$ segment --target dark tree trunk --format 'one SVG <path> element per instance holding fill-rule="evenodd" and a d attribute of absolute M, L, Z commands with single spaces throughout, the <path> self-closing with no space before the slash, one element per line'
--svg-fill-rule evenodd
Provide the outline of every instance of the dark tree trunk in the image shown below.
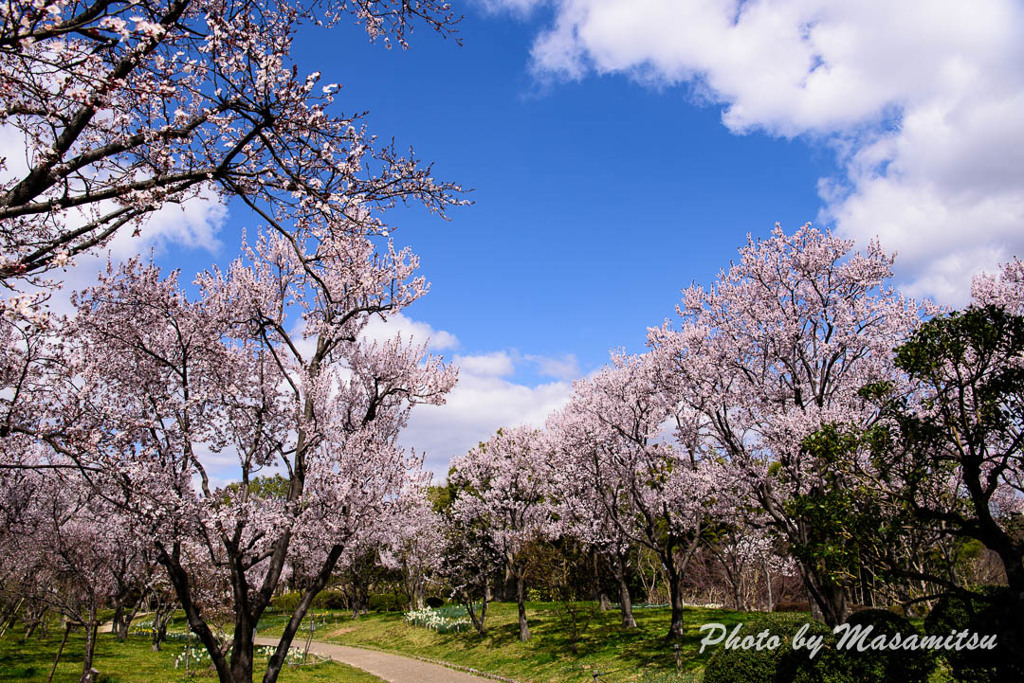
<path fill-rule="evenodd" d="M 479 614 L 475 608 L 472 596 L 464 593 L 459 593 L 460 602 L 465 606 L 472 623 L 477 632 L 481 636 L 485 634 L 485 624 L 486 612 L 489 600 L 486 589 L 484 593 Z"/>
<path fill-rule="evenodd" d="M 112 629 L 115 634 L 118 642 L 124 642 L 128 636 L 130 626 L 141 609 L 147 599 L 148 593 L 148 589 L 138 597 L 131 609 L 125 614 L 123 614 L 122 622 L 119 629 Z"/>
<path fill-rule="evenodd" d="M 262 683 L 276 683 L 286 656 L 293 640 L 313 600 L 326 586 L 343 550 L 343 546 L 337 545 L 332 548 L 324 565 L 311 586 L 304 593 L 299 604 L 285 628 L 276 650 L 270 659 Z"/>
<path fill-rule="evenodd" d="M 667 567 L 670 593 L 671 615 L 670 629 L 666 637 L 670 640 L 680 640 L 684 637 L 683 594 L 682 587 L 683 577 L 682 573 Z"/>
<path fill-rule="evenodd" d="M 617 554 L 612 559 L 611 565 L 614 576 L 618 584 L 619 590 L 619 598 L 621 614 L 621 624 L 623 628 L 636 628 L 636 622 L 632 610 L 632 602 L 627 579 L 626 562 L 622 556 Z"/>
<path fill-rule="evenodd" d="M 518 610 L 519 628 L 519 637 L 520 641 L 524 642 L 529 640 L 531 636 L 527 621 L 525 607 L 525 583 L 521 574 L 517 573 L 515 581 Z"/>
<path fill-rule="evenodd" d="M 849 607 L 846 592 L 843 588 L 820 578 L 814 568 L 809 568 L 800 563 L 801 575 L 803 579 L 812 603 L 812 611 L 830 627 L 834 627 L 844 622 L 849 615 Z"/>
<path fill-rule="evenodd" d="M 112 619 L 111 628 L 111 632 L 114 633 L 118 642 L 122 642 L 126 639 L 127 633 L 127 627 L 123 600 L 119 598 L 115 602 L 115 611 Z"/>

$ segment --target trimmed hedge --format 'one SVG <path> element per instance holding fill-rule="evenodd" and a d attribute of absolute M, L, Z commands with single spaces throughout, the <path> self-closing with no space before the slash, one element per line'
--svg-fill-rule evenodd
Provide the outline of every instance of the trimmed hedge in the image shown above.
<path fill-rule="evenodd" d="M 892 680 L 901 683 L 926 683 L 936 664 L 934 654 L 927 650 L 852 650 L 845 648 L 840 653 L 846 660 L 854 679 L 866 683 L 887 683 Z M 871 629 L 869 640 L 880 635 L 890 636 L 897 634 L 904 637 L 920 633 L 907 618 L 884 609 L 868 609 L 853 614 L 847 620 L 848 625 Z"/>
<path fill-rule="evenodd" d="M 404 611 L 409 603 L 405 596 L 397 593 L 373 594 L 368 599 L 368 609 L 379 612 L 383 612 Z"/>
<path fill-rule="evenodd" d="M 781 638 L 783 643 L 777 650 L 727 649 L 723 643 L 718 645 L 704 672 L 703 683 L 890 683 L 926 683 L 935 665 L 934 657 L 927 651 L 891 651 L 867 650 L 863 652 L 837 649 L 837 638 L 832 629 L 821 622 L 809 620 L 804 615 L 777 613 L 757 617 L 745 623 L 739 637 L 754 636 L 766 629 Z M 872 628 L 871 637 L 895 634 L 910 635 L 918 632 L 906 618 L 884 610 L 866 610 L 850 616 L 847 623 Z M 806 625 L 803 638 L 821 637 L 822 645 L 813 658 L 806 645 L 794 650 L 792 639 Z"/>
<path fill-rule="evenodd" d="M 727 649 L 723 643 L 717 646 L 704 671 L 703 683 L 774 683 L 779 680 L 788 683 L 795 680 L 792 676 L 805 675 L 801 660 L 811 662 L 810 670 L 814 671 L 814 662 L 826 655 L 827 643 L 814 660 L 810 660 L 807 651 L 793 651 L 790 642 L 794 634 L 809 620 L 800 614 L 775 613 L 762 615 L 744 623 L 740 636 L 754 636 L 767 629 L 769 633 L 782 639 L 783 645 L 776 649 L 755 650 Z M 818 633 L 821 629 L 830 634 L 826 626 L 817 622 L 811 622 L 811 633 Z M 829 679 L 829 683 L 847 683 L 846 679 Z M 787 678 L 779 678 L 781 668 L 785 669 Z M 782 667 L 783 658 L 788 658 L 786 666 Z M 812 681 L 817 679 L 805 678 L 799 680 Z"/>
<path fill-rule="evenodd" d="M 317 610 L 330 609 L 344 609 L 346 605 L 346 597 L 341 591 L 325 590 L 315 596 L 312 602 L 311 609 Z M 273 610 L 287 614 L 295 611 L 302 596 L 301 592 L 293 591 L 276 596 L 271 599 L 271 606 Z"/>
<path fill-rule="evenodd" d="M 775 672 L 774 683 L 860 683 L 859 679 L 852 674 L 849 659 L 836 649 L 836 639 L 831 628 L 821 622 L 801 620 L 800 626 L 807 622 L 808 627 L 804 637 L 822 636 L 823 644 L 812 659 L 809 650 L 805 647 L 798 650 L 793 649 L 791 640 L 781 650 Z M 797 632 L 799 628 L 792 630 L 791 635 Z"/>

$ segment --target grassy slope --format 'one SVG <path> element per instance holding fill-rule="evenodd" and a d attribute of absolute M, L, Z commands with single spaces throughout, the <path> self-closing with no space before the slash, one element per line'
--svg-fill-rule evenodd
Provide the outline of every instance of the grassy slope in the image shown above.
<path fill-rule="evenodd" d="M 94 665 L 108 683 L 176 683 L 187 680 L 184 671 L 174 669 L 174 661 L 182 648 L 181 643 L 167 642 L 161 652 L 151 652 L 149 638 L 134 636 L 124 643 L 118 643 L 111 635 L 101 634 L 98 640 Z M 45 683 L 58 648 L 61 634 L 53 629 L 46 639 L 36 635 L 26 641 L 21 639 L 20 629 L 14 628 L 0 640 L 0 681 L 16 681 L 26 683 Z M 381 679 L 356 669 L 333 663 L 324 663 L 306 667 L 285 667 L 279 679 L 283 683 L 381 683 Z M 53 683 L 76 683 L 81 673 L 84 636 L 80 631 L 72 634 L 62 656 Z M 190 680 L 216 682 L 216 675 L 209 671 Z M 262 675 L 262 666 L 254 677 L 258 681 Z"/>
<path fill-rule="evenodd" d="M 672 645 L 665 641 L 670 615 L 668 608 L 636 610 L 637 630 L 623 630 L 619 625 L 619 612 L 597 613 L 580 642 L 578 655 L 574 655 L 555 606 L 547 603 L 528 603 L 528 617 L 533 637 L 528 643 L 519 643 L 516 607 L 514 603 L 493 603 L 487 613 L 487 634 L 481 638 L 474 631 L 444 635 L 406 624 L 400 613 L 374 614 L 354 620 L 335 613 L 330 616 L 341 621 L 317 629 L 316 639 L 446 661 L 530 683 L 581 683 L 593 681 L 593 671 L 602 672 L 601 680 L 613 683 L 650 679 L 656 674 L 675 672 L 675 658 Z M 718 622 L 730 627 L 755 615 L 748 613 L 697 608 L 688 608 L 685 617 L 687 635 L 680 648 L 686 680 L 703 667 L 711 653 L 710 649 L 699 655 L 699 642 L 704 635 L 697 630 L 703 623 Z M 262 625 L 264 635 L 280 631 L 280 627 L 269 620 Z"/>

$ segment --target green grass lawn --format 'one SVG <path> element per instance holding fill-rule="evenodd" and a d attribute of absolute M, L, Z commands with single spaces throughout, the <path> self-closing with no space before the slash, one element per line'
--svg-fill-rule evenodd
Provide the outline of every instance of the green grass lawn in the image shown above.
<path fill-rule="evenodd" d="M 190 680 L 215 682 L 217 678 L 214 672 L 208 669 L 190 677 L 182 670 L 173 668 L 175 659 L 182 651 L 182 643 L 167 642 L 161 652 L 152 652 L 149 637 L 131 636 L 125 643 L 118 643 L 112 635 L 102 633 L 98 639 L 93 667 L 100 671 L 102 683 L 183 683 Z M 54 629 L 44 638 L 37 634 L 25 641 L 22 637 L 23 633 L 16 625 L 0 641 L 0 681 L 16 681 L 26 683 L 45 683 L 58 648 L 61 634 Z M 354 668 L 329 662 L 306 666 L 284 667 L 279 679 L 284 683 L 381 683 L 381 679 Z M 53 680 L 57 683 L 76 683 L 81 673 L 84 642 L 84 634 L 80 631 L 72 634 L 65 648 Z M 258 659 L 257 672 L 253 679 L 260 681 L 264 669 Z"/>
<path fill-rule="evenodd" d="M 444 635 L 406 624 L 401 613 L 370 614 L 355 620 L 342 613 L 331 613 L 326 624 L 317 628 L 315 639 L 445 661 L 512 678 L 525 683 L 592 683 L 594 671 L 601 672 L 601 680 L 610 683 L 649 681 L 694 681 L 712 653 L 711 648 L 698 655 L 700 639 L 705 635 L 697 630 L 702 623 L 717 622 L 732 626 L 753 617 L 750 613 L 688 607 L 685 615 L 686 637 L 680 646 L 684 674 L 676 677 L 675 650 L 665 639 L 670 619 L 669 608 L 639 609 L 635 612 L 638 629 L 622 630 L 618 611 L 598 612 L 579 642 L 579 654 L 573 655 L 564 623 L 560 620 L 557 605 L 548 603 L 527 603 L 528 618 L 533 638 L 527 643 L 519 643 L 516 605 L 512 603 L 491 603 L 486 616 L 487 633 L 481 637 L 474 630 Z M 272 614 L 261 625 L 261 634 L 280 633 L 281 626 Z"/>

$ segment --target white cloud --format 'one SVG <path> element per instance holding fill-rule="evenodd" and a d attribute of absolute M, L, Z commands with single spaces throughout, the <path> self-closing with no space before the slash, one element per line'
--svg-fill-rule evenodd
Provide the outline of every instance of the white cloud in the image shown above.
<path fill-rule="evenodd" d="M 399 333 L 405 341 L 417 344 L 426 342 L 428 351 L 439 351 L 457 348 L 459 343 L 455 335 L 443 330 L 435 330 L 427 323 L 413 320 L 401 313 L 390 315 L 386 321 L 378 317 L 372 318 L 362 332 L 362 336 L 368 340 L 381 342 L 392 338 Z"/>
<path fill-rule="evenodd" d="M 533 387 L 518 384 L 498 376 L 473 374 L 463 366 L 460 370 L 459 382 L 449 395 L 444 406 L 417 406 L 413 409 L 408 426 L 401 436 L 402 443 L 427 455 L 426 468 L 442 476 L 446 473 L 450 459 L 465 452 L 490 436 L 499 428 L 526 424 L 541 428 L 549 413 L 563 405 L 568 399 L 572 384 L 567 381 L 550 382 Z"/>
<path fill-rule="evenodd" d="M 418 406 L 413 409 L 409 424 L 401 438 L 402 443 L 427 455 L 426 467 L 442 476 L 446 473 L 450 458 L 465 452 L 490 436 L 499 428 L 526 425 L 542 427 L 548 414 L 563 405 L 568 399 L 571 389 L 571 381 L 580 375 L 576 359 L 571 356 L 558 359 L 521 354 L 513 350 L 504 350 L 485 354 L 456 356 L 453 361 L 460 369 L 459 380 L 443 406 Z M 518 368 L 533 365 L 544 375 L 556 377 L 556 381 L 529 386 L 511 379 Z"/>
<path fill-rule="evenodd" d="M 786 137 L 806 135 L 834 144 L 843 174 L 820 184 L 827 207 L 820 219 L 835 222 L 839 231 L 862 242 L 878 234 L 885 247 L 899 249 L 898 274 L 915 293 L 935 295 L 950 303 L 962 303 L 971 271 L 995 266 L 995 260 L 1024 252 L 1024 68 L 1024 6 L 1014 0 L 859 0 L 855 2 L 808 0 L 687 1 L 679 0 L 504 0 L 504 5 L 519 13 L 541 3 L 554 8 L 554 22 L 537 37 L 532 50 L 533 68 L 540 77 L 578 79 L 590 73 L 619 73 L 657 85 L 689 84 L 697 99 L 723 105 L 722 122 L 735 133 L 758 131 Z M 490 8 L 503 0 L 486 0 Z"/>
<path fill-rule="evenodd" d="M 455 356 L 454 363 L 459 367 L 461 372 L 472 377 L 501 377 L 513 374 L 515 370 L 513 358 L 507 351 L 500 351 L 487 354 L 471 356 Z"/>
<path fill-rule="evenodd" d="M 49 302 L 50 310 L 66 314 L 71 311 L 70 296 L 74 291 L 95 284 L 98 274 L 106 268 L 108 261 L 115 264 L 123 262 L 137 255 L 148 255 L 151 251 L 158 255 L 172 249 L 202 249 L 214 254 L 222 245 L 217 236 L 227 218 L 227 209 L 217 196 L 210 192 L 203 192 L 198 196 L 189 199 L 180 204 L 167 204 L 149 216 L 142 225 L 138 236 L 133 236 L 131 229 L 119 231 L 102 250 L 77 256 L 68 268 L 49 272 L 47 277 L 60 283 L 62 288 L 53 294 Z M 191 279 L 191 273 L 184 273 L 184 280 Z"/>
<path fill-rule="evenodd" d="M 582 374 L 578 361 L 574 354 L 568 354 L 561 357 L 555 358 L 533 355 L 529 355 L 525 356 L 526 360 L 530 361 L 536 364 L 538 370 L 541 375 L 563 380 L 569 380 L 577 378 Z"/>

